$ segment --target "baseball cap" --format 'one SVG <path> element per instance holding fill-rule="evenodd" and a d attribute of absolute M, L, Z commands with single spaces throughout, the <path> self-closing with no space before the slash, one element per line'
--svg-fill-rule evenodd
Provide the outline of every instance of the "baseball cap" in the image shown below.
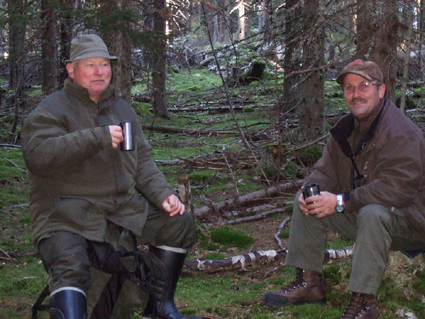
<path fill-rule="evenodd" d="M 87 35 L 82 35 L 75 38 L 71 41 L 71 50 L 70 59 L 64 62 L 67 63 L 77 60 L 96 57 L 100 57 L 110 59 L 117 59 L 117 56 L 111 56 L 108 51 L 107 47 L 103 40 L 98 36 L 94 34 L 85 34 Z"/>
<path fill-rule="evenodd" d="M 356 74 L 370 81 L 377 80 L 381 83 L 383 83 L 383 75 L 380 69 L 376 63 L 369 61 L 355 60 L 347 65 L 342 71 L 340 75 L 339 75 L 337 79 L 337 83 L 342 84 L 344 79 L 345 75 L 350 74 L 348 73 Z"/>

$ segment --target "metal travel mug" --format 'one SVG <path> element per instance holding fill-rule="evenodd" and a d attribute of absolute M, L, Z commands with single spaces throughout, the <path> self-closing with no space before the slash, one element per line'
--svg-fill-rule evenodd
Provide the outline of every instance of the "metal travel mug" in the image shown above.
<path fill-rule="evenodd" d="M 311 183 L 313 184 L 309 184 L 305 185 L 302 191 L 303 193 L 304 199 L 308 199 L 307 198 L 312 196 L 316 196 L 320 195 L 320 189 L 319 184 L 315 183 Z"/>
<path fill-rule="evenodd" d="M 129 122 L 123 122 L 125 123 L 120 123 L 120 125 L 122 129 L 123 136 L 123 140 L 120 144 L 120 149 L 123 151 L 132 151 L 135 149 L 134 144 L 134 140 L 133 123 Z"/>

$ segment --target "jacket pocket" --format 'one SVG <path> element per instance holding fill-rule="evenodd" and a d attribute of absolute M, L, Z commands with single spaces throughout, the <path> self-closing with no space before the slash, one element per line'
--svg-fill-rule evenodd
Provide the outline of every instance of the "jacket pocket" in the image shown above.
<path fill-rule="evenodd" d="M 86 200 L 81 198 L 76 198 L 60 197 L 55 200 L 55 206 L 53 211 L 49 218 L 51 222 L 61 223 L 69 227 L 75 227 L 84 229 L 86 227 L 90 224 L 90 220 L 93 216 L 95 208 L 93 204 Z"/>

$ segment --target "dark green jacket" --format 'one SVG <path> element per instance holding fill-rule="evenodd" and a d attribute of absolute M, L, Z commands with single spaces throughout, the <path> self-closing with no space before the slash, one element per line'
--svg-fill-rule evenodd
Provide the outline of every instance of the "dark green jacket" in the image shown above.
<path fill-rule="evenodd" d="M 32 188 L 30 202 L 31 217 L 34 233 L 34 242 L 38 243 L 40 239 L 48 237 L 57 230 L 64 230 L 74 232 L 90 240 L 103 241 L 108 220 L 133 231 L 139 236 L 146 220 L 148 203 L 161 207 L 163 200 L 174 192 L 167 182 L 151 157 L 151 148 L 143 134 L 136 115 L 130 106 L 111 85 L 102 95 L 98 104 L 90 100 L 87 90 L 75 84 L 68 78 L 63 89 L 46 97 L 28 117 L 21 133 L 23 153 Z M 108 126 L 117 124 L 121 122 L 134 122 L 136 151 L 125 152 L 113 148 Z"/>
<path fill-rule="evenodd" d="M 360 140 L 364 143 L 354 143 L 354 132 L 357 126 L 355 118 L 350 114 L 342 118 L 331 131 L 331 136 L 325 148 L 321 159 L 317 162 L 311 175 L 305 179 L 304 184 L 315 182 L 319 183 L 320 189 L 336 194 L 344 193 L 346 210 L 354 212 L 369 204 L 378 204 L 388 207 L 393 214 L 405 216 L 412 228 L 419 232 L 425 232 L 425 142 L 423 134 L 418 127 L 391 102 L 385 99 L 381 103 L 382 108 L 377 109 L 377 114 L 366 124 L 367 130 Z M 352 177 L 358 177 L 349 158 L 353 156 L 360 175 L 364 176 L 362 185 L 354 188 L 352 184 Z"/>

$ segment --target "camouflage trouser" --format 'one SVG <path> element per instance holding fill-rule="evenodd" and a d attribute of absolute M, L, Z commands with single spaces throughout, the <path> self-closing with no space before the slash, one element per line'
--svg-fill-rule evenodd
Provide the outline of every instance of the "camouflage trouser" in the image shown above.
<path fill-rule="evenodd" d="M 356 241 L 353 255 L 352 268 L 348 289 L 350 291 L 376 295 L 378 289 L 380 285 L 388 262 L 390 250 L 411 250 L 425 247 L 425 238 L 422 233 L 414 232 L 408 225 L 404 217 L 391 214 L 388 208 L 381 205 L 366 205 L 357 212 L 349 212 L 337 213 L 320 219 L 313 216 L 306 216 L 299 208 L 297 202 L 297 193 L 292 217 L 288 249 L 285 265 L 321 272 L 325 255 L 327 231 L 331 230 Z"/>
<path fill-rule="evenodd" d="M 94 307 L 111 275 L 100 271 L 91 266 L 88 253 L 89 245 L 84 237 L 65 231 L 58 231 L 52 237 L 42 240 L 38 247 L 44 266 L 50 277 L 49 286 L 51 292 L 64 287 L 76 287 L 87 294 L 89 316 Z M 142 235 L 137 241 L 144 244 L 149 243 L 156 245 L 164 245 L 188 249 L 196 242 L 195 231 L 195 226 L 191 216 L 187 213 L 181 216 L 170 217 L 162 212 L 152 211 L 148 216 Z M 115 307 L 113 318 L 130 318 L 136 308 L 142 308 L 148 299 L 140 288 L 127 280 L 124 284 Z M 128 252 L 132 250 L 131 239 L 127 231 L 120 232 L 117 226 L 110 224 L 105 240 L 113 245 L 117 249 L 125 248 Z M 122 259 L 130 270 L 134 270 L 135 264 L 133 257 L 126 257 Z"/>

